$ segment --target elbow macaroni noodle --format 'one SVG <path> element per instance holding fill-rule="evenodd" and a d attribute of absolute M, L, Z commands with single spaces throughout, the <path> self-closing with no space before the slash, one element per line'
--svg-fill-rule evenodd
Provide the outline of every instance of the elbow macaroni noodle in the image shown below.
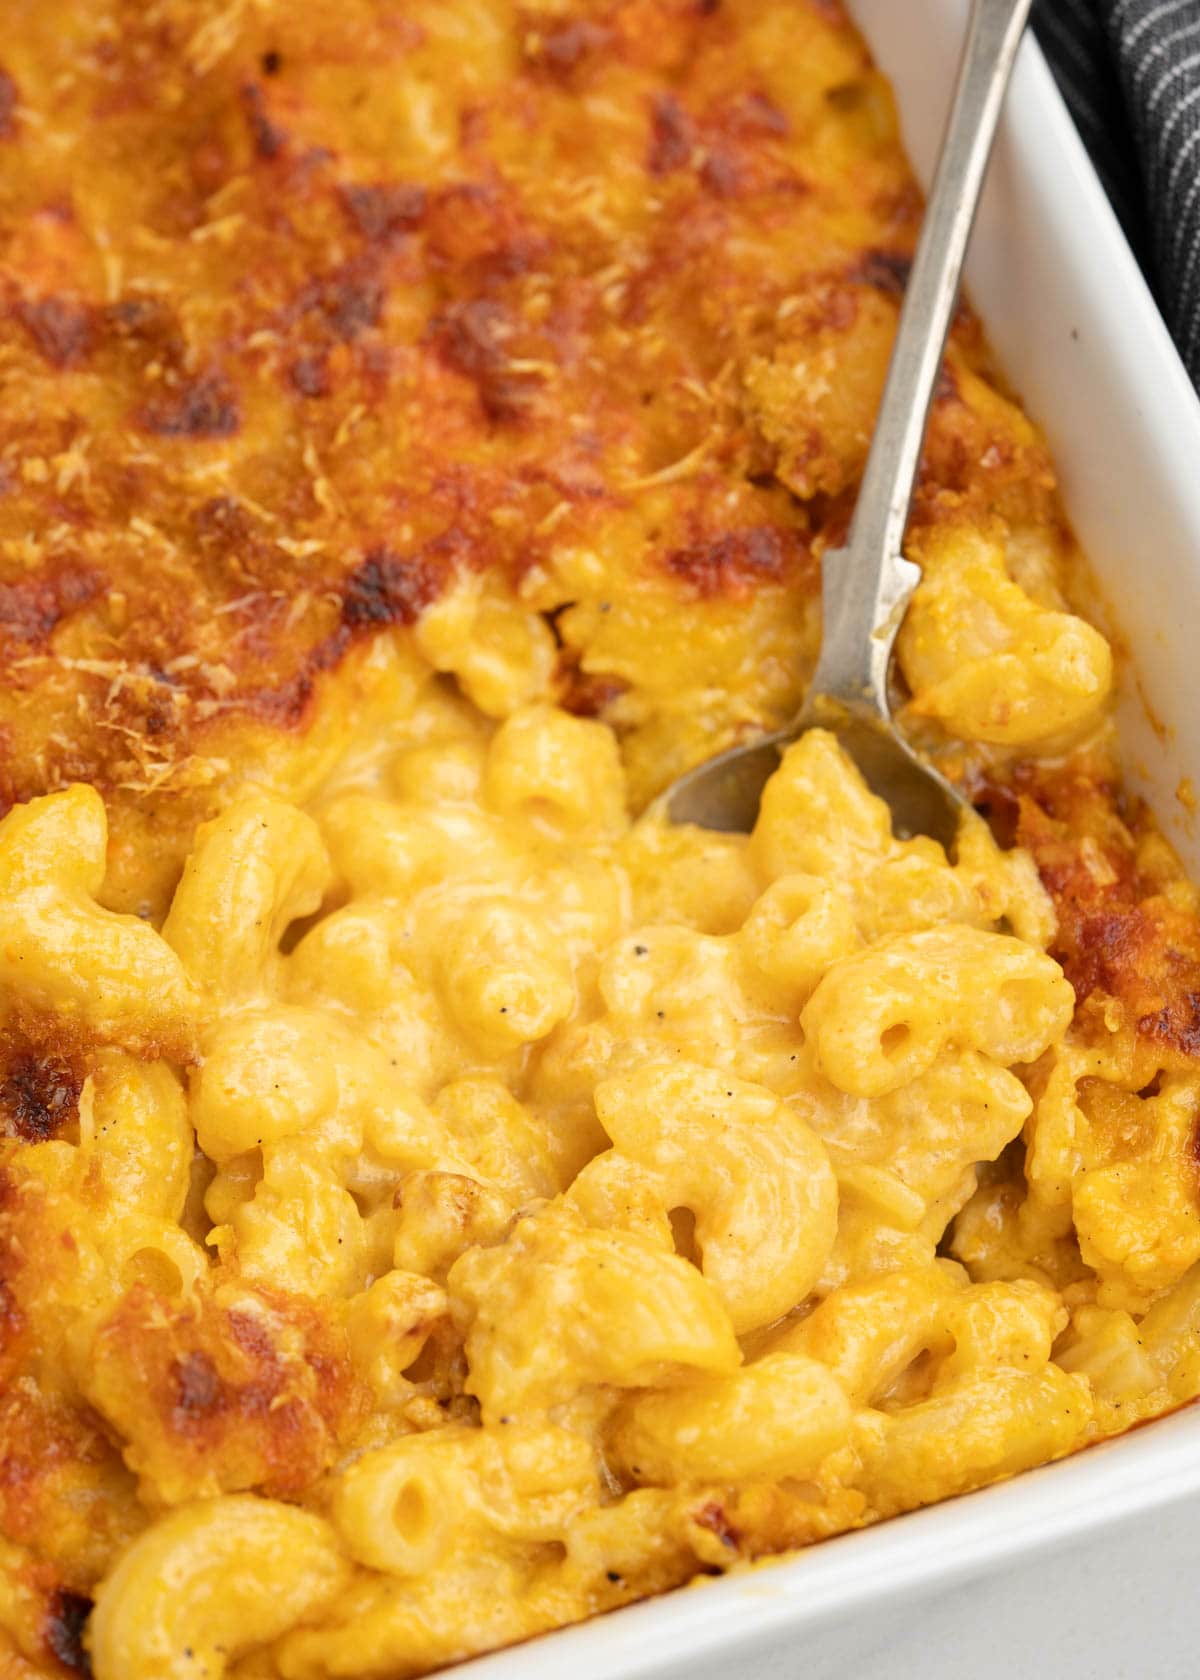
<path fill-rule="evenodd" d="M 80 780 L 14 806 L 0 823 L 0 1440 L 18 1466 L 0 1485 L 0 1675 L 55 1680 L 88 1661 L 96 1680 L 396 1680 L 962 1492 L 1058 1457 L 1200 1394 L 1200 1034 L 1177 1016 L 1199 901 L 1154 830 L 1117 805 L 1108 746 L 1112 653 L 1064 595 L 1064 538 L 1045 509 L 1049 469 L 1034 431 L 952 342 L 910 545 L 924 575 L 897 644 L 905 723 L 980 800 L 951 859 L 929 838 L 902 838 L 830 734 L 811 731 L 784 753 L 750 837 L 669 828 L 640 809 L 650 788 L 791 704 L 815 647 L 816 496 L 837 510 L 857 479 L 894 321 L 895 259 L 871 250 L 848 276 L 806 229 L 812 191 L 756 216 L 780 241 L 778 303 L 737 294 L 752 350 L 702 388 L 675 372 L 668 330 L 649 346 L 672 411 L 657 454 L 602 476 L 593 459 L 607 410 L 569 409 L 579 453 L 494 471 L 528 514 L 454 476 L 391 475 L 387 517 L 421 565 L 377 548 L 311 669 L 369 633 L 368 652 L 316 690 L 310 784 L 251 754 L 209 796 L 180 871 L 146 842 L 144 902 L 117 804 Z M 718 217 L 743 187 L 773 205 L 788 133 L 888 205 L 886 88 L 850 51 L 835 3 L 521 7 L 530 73 L 603 122 L 644 127 L 642 93 L 592 100 L 588 54 L 610 49 L 673 88 L 676 14 L 716 16 L 756 67 L 745 88 L 720 80 L 700 128 L 662 96 L 648 164 L 588 184 L 589 240 L 693 170 Z M 512 233 L 500 174 L 433 227 L 440 361 L 404 426 L 449 382 L 471 386 L 497 452 L 568 376 L 522 349 L 487 288 L 523 284 L 534 245 Z M 597 276 L 582 244 L 569 298 L 528 287 L 526 325 L 602 318 L 605 377 L 619 382 L 667 257 Z M 405 52 L 450 55 L 474 102 L 512 79 L 513 34 L 494 0 L 402 6 Z M 441 178 L 471 124 L 444 100 L 451 75 L 389 69 L 387 127 L 412 174 Z M 676 487 L 722 505 L 724 449 L 745 493 L 787 508 L 789 542 L 738 514 L 715 544 L 692 534 L 638 572 L 634 526 L 668 519 Z M 348 265 L 312 284 L 338 380 L 357 354 L 375 270 Z M 413 262 L 415 195 L 359 182 L 343 208 L 375 230 L 383 264 Z M 316 181 L 332 136 L 282 140 L 244 85 L 241 98 L 266 161 Z M 422 354 L 433 330 L 403 317 L 401 341 L 359 367 L 363 389 Z M 520 536 L 508 583 L 459 556 L 472 520 L 498 545 Z M 190 52 L 211 69 L 246 22 L 202 8 Z M 329 456 L 385 448 L 365 403 L 328 440 Z M 554 596 L 542 556 L 577 502 L 605 522 L 562 537 Z M 460 525 L 422 547 L 425 497 L 452 497 Z M 523 125 L 519 167 L 556 174 L 541 131 Z M 241 527 L 223 562 L 250 577 L 260 552 Z M 223 219 L 193 229 L 197 263 L 228 236 Z M 339 499 L 314 450 L 311 495 L 328 511 Z M 342 119 L 370 159 L 371 133 L 356 101 Z M 681 333 L 719 337 L 715 301 Z M 170 669 L 138 680 L 179 706 Z M 234 517 L 206 502 L 210 545 Z M 445 265 L 483 289 L 462 302 Z"/>
<path fill-rule="evenodd" d="M 1199 1245 L 1177 1231 L 1186 1188 L 1147 1161 L 1122 1167 L 1109 1138 L 1191 1124 L 1196 1086 L 1179 1076 L 1148 1097 L 1106 1081 L 1098 1053 L 1072 1044 L 1072 990 L 1036 938 L 1049 924 L 1037 878 L 974 831 L 952 867 L 928 841 L 901 842 L 829 736 L 812 732 L 786 753 L 751 839 L 721 841 L 756 884 L 740 926 L 706 934 L 687 911 L 689 854 L 715 844 L 703 834 L 656 838 L 614 816 L 620 771 L 608 733 L 537 704 L 493 731 L 481 720 L 442 749 L 473 775 L 435 774 L 395 797 L 342 793 L 311 817 L 249 791 L 200 833 L 162 934 L 80 903 L 79 847 L 101 843 L 99 804 L 73 791 L 35 809 L 33 834 L 61 831 L 72 843 L 24 854 L 37 905 L 15 924 L 37 958 L 8 977 L 9 996 L 40 998 L 84 923 L 166 980 L 103 1018 L 114 1039 L 89 1078 L 77 1141 L 25 1145 L 12 1165 L 67 1220 L 104 1186 L 82 1226 L 95 1250 L 92 1299 L 60 1277 L 47 1289 L 41 1334 L 118 1439 L 147 1499 L 147 1522 L 100 1583 L 88 1641 L 98 1678 L 410 1673 L 598 1609 L 713 1566 L 772 1552 L 1012 1473 L 1094 1439 L 1133 1390 L 1147 1411 L 1200 1378 L 1186 1341 Z M 1071 1195 L 1081 1258 L 1058 1274 L 1015 1228 L 1004 1256 L 970 1257 L 973 1210 L 995 1185 L 979 1172 L 1036 1120 L 1028 1224 L 1054 1222 Z M 287 1368 L 273 1407 L 321 1431 L 299 1503 L 260 1442 L 221 1422 L 246 1393 L 229 1352 Z M 355 1393 L 349 1421 L 330 1417 L 294 1298 L 318 1312 Z M 184 1086 L 166 1062 L 129 1053 L 172 1034 L 188 986 L 201 1050 Z M 155 1414 L 150 1308 L 173 1353 L 170 1404 Z M 637 867 L 650 858 L 657 921 L 639 925 Z M 31 830 L 21 810 L 0 826 L 0 854 Z M 1045 1156 L 1070 1123 L 1073 1160 L 1052 1168 Z M 941 1254 L 962 1215 L 964 1262 Z"/>

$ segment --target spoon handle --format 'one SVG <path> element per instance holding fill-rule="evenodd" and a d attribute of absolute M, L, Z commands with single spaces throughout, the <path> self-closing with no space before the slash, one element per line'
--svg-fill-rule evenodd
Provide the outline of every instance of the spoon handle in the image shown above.
<path fill-rule="evenodd" d="M 929 413 L 955 308 L 963 264 L 1005 95 L 1032 0 L 974 0 L 947 129 L 899 321 L 887 379 L 847 544 L 823 558 L 823 641 L 806 713 L 817 696 L 829 695 L 859 710 L 888 719 L 887 675 L 892 649 L 904 610 L 920 578 L 920 568 L 900 555 Z"/>

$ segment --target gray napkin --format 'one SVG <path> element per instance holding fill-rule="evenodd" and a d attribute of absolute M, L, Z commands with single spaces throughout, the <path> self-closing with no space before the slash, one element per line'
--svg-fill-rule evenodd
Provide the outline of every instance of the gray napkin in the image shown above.
<path fill-rule="evenodd" d="M 1141 263 L 1191 377 L 1200 390 L 1200 0 L 1036 0 L 1034 23 L 1038 39 L 1137 257 Z"/>

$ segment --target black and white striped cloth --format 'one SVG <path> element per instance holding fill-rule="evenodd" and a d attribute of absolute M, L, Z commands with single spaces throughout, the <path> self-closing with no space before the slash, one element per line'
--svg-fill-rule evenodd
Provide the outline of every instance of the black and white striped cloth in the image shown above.
<path fill-rule="evenodd" d="M 1134 250 L 1145 271 L 1192 379 L 1200 390 L 1200 0 L 1037 0 L 1033 19 L 1038 38 Z"/>

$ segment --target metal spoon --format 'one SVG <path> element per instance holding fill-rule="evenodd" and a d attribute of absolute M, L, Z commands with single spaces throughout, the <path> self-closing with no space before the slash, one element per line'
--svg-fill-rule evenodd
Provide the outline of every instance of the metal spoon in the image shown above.
<path fill-rule="evenodd" d="M 658 802 L 672 821 L 732 832 L 747 832 L 754 826 L 764 785 L 778 766 L 783 749 L 808 729 L 818 726 L 832 731 L 873 790 L 890 805 L 898 834 L 928 834 L 950 849 L 967 806 L 959 792 L 903 740 L 891 716 L 887 679 L 895 639 L 921 570 L 901 553 L 929 412 L 955 307 L 962 268 L 1005 95 L 1032 0 L 974 0 L 941 155 L 902 309 L 886 383 L 847 545 L 823 555 L 823 630 L 821 654 L 804 706 L 792 723 L 758 741 L 728 750 L 675 781 Z"/>

